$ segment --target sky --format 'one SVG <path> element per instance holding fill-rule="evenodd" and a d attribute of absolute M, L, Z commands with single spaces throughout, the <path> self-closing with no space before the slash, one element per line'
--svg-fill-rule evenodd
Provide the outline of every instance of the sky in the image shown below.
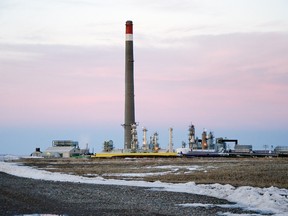
<path fill-rule="evenodd" d="M 85 147 L 87 142 L 91 150 L 97 152 L 101 151 L 105 140 L 113 140 L 115 148 L 124 148 L 124 130 L 121 126 L 124 121 L 125 27 L 126 20 L 132 20 L 134 27 L 134 63 L 136 120 L 139 124 L 138 129 L 139 146 L 142 146 L 142 128 L 147 127 L 149 136 L 158 131 L 160 147 L 166 148 L 169 141 L 169 128 L 173 127 L 173 142 L 175 148 L 181 147 L 182 141 L 188 142 L 188 125 L 195 124 L 196 134 L 200 138 L 204 128 L 214 133 L 215 137 L 223 137 L 238 139 L 240 144 L 250 144 L 255 149 L 261 149 L 265 147 L 287 146 L 288 122 L 288 2 L 284 0 L 141 0 L 100 1 L 96 0 L 0 0 L 0 154 L 30 154 L 37 146 L 44 150 L 52 145 L 52 140 L 66 139 L 79 141 L 80 147 Z"/>

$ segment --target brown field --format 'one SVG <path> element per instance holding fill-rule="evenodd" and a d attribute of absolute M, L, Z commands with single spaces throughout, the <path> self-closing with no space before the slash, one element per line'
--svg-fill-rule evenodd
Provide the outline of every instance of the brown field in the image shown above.
<path fill-rule="evenodd" d="M 22 159 L 21 162 L 27 165 L 36 167 L 53 172 L 59 172 L 85 176 L 90 177 L 99 176 L 106 178 L 132 180 L 157 181 L 176 183 L 182 183 L 192 181 L 199 184 L 203 183 L 206 184 L 216 183 L 225 184 L 230 184 L 234 186 L 243 186 L 266 187 L 274 186 L 281 188 L 288 188 L 288 158 L 142 158 L 126 159 L 122 158 L 116 159 L 80 159 L 73 158 L 69 159 Z"/>

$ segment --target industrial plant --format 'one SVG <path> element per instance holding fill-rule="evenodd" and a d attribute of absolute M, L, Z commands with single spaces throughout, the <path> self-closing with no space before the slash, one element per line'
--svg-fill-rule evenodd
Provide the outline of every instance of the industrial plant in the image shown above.
<path fill-rule="evenodd" d="M 125 38 L 125 101 L 124 124 L 122 124 L 124 131 L 124 144 L 123 149 L 115 149 L 112 140 L 103 141 L 103 152 L 92 155 L 91 158 L 104 157 L 150 157 L 176 157 L 180 156 L 191 157 L 201 156 L 199 157 L 209 156 L 213 157 L 220 156 L 271 156 L 288 155 L 288 147 L 277 146 L 274 151 L 253 151 L 252 145 L 239 145 L 237 139 L 229 139 L 221 137 L 215 138 L 214 133 L 205 129 L 203 131 L 200 138 L 196 136 L 195 127 L 192 123 L 188 129 L 187 143 L 183 140 L 181 148 L 174 148 L 173 139 L 173 128 L 169 128 L 169 141 L 167 146 L 161 147 L 158 141 L 159 134 L 155 132 L 148 138 L 147 133 L 148 129 L 145 127 L 142 128 L 143 136 L 142 144 L 139 144 L 137 129 L 138 124 L 135 119 L 134 83 L 134 67 L 133 44 L 133 22 L 129 20 L 126 21 Z M 43 153 L 36 147 L 36 151 L 31 154 L 35 156 L 52 157 L 70 157 L 90 154 L 87 145 L 86 149 L 80 149 L 77 141 L 65 140 L 56 140 L 52 142 L 52 147 L 47 148 Z M 232 149 L 228 148 L 228 143 L 234 144 Z"/>

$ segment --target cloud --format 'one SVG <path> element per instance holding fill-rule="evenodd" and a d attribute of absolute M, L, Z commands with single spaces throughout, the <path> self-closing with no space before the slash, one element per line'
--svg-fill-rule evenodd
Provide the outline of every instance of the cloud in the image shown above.
<path fill-rule="evenodd" d="M 232 34 L 224 35 L 191 37 L 181 41 L 184 45 L 177 48 L 166 48 L 151 50 L 141 50 L 140 59 L 145 57 L 145 61 L 140 63 L 139 82 L 142 87 L 136 88 L 140 93 L 139 99 L 143 111 L 148 110 L 144 118 L 152 115 L 152 109 L 162 121 L 184 121 L 189 116 L 193 116 L 215 126 L 232 125 L 267 127 L 268 123 L 278 128 L 277 124 L 287 127 L 288 112 L 284 110 L 287 105 L 287 96 L 288 68 L 286 63 L 288 59 L 287 34 L 279 33 L 250 33 L 248 34 Z"/>
<path fill-rule="evenodd" d="M 242 127 L 246 126 L 255 127 L 287 127 L 288 115 L 286 109 L 287 105 L 288 59 L 287 34 L 279 33 L 250 33 L 243 34 L 213 35 L 188 37 L 179 41 L 179 46 L 169 47 L 135 47 L 135 85 L 136 119 L 140 122 L 151 122 L 164 125 L 181 125 L 196 121 L 214 127 L 222 127 L 229 126 Z M 124 106 L 124 47 L 89 46 L 31 45 L 2 45 L 0 50 L 6 50 L 0 53 L 1 73 L 0 98 L 2 102 L 1 116 L 1 122 L 15 124 L 23 122 L 54 122 L 60 119 L 71 122 L 114 122 L 120 125 L 123 120 Z M 5 53 L 12 53 L 9 58 L 5 58 Z M 19 53 L 24 56 L 25 61 L 19 57 Z"/>
<path fill-rule="evenodd" d="M 0 115 L 3 124 L 18 124 L 38 122 L 55 122 L 63 120 L 68 121 L 80 121 L 91 122 L 105 119 L 110 122 L 113 119 L 119 119 L 124 111 L 119 110 L 119 103 L 124 100 L 121 93 L 124 79 L 124 67 L 118 56 L 123 56 L 122 50 L 116 48 L 109 51 L 104 48 L 95 47 L 91 48 L 83 47 L 78 47 L 31 45 L 1 45 L 2 50 L 7 50 L 3 54 L 4 58 L 0 58 L 1 70 L 1 77 L 0 98 L 3 104 Z M 23 61 L 16 53 L 21 53 L 30 61 Z M 15 53 L 7 59 L 4 54 L 8 52 Z M 104 112 L 108 114 L 103 115 Z"/>

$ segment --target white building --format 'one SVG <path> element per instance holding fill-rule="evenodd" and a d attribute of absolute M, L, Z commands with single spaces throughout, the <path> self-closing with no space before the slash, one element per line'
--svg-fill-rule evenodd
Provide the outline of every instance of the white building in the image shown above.
<path fill-rule="evenodd" d="M 72 156 L 78 156 L 80 153 L 80 149 L 78 145 L 78 142 L 74 141 L 66 140 L 57 140 L 52 142 L 52 147 L 48 147 L 43 153 L 43 157 L 59 157 L 68 158 Z"/>

